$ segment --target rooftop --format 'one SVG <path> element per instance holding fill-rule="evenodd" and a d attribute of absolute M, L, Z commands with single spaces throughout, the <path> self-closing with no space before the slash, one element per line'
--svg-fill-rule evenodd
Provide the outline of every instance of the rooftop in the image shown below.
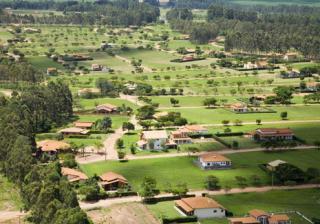
<path fill-rule="evenodd" d="M 232 161 L 228 158 L 227 158 L 224 156 L 220 154 L 214 153 L 208 153 L 198 156 L 205 162 L 213 162 L 228 161 Z"/>
<path fill-rule="evenodd" d="M 71 145 L 67 143 L 62 141 L 52 140 L 45 140 L 37 142 L 37 147 L 42 149 L 40 150 L 46 152 L 52 151 L 56 152 L 58 150 L 63 150 L 70 149 Z"/>
<path fill-rule="evenodd" d="M 241 217 L 239 218 L 229 218 L 229 221 L 233 224 L 259 224 L 261 223 L 254 218 L 252 217 Z"/>
<path fill-rule="evenodd" d="M 71 176 L 73 177 L 69 178 L 69 181 L 72 182 L 80 180 L 85 180 L 89 178 L 83 173 L 77 170 L 65 167 L 62 167 L 61 170 L 62 175 L 67 176 Z"/>
<path fill-rule="evenodd" d="M 127 182 L 127 179 L 121 175 L 113 172 L 109 172 L 102 174 L 100 177 L 101 180 L 105 182 L 111 182 L 115 180 L 119 180 L 125 182 Z"/>
<path fill-rule="evenodd" d="M 183 198 L 180 200 L 175 201 L 176 205 L 182 208 L 187 212 L 190 212 L 196 209 L 209 208 L 222 208 L 224 207 L 212 199 L 207 197 L 191 197 L 189 198 Z"/>
<path fill-rule="evenodd" d="M 143 135 L 145 139 L 163 139 L 168 138 L 167 132 L 164 130 L 159 130 L 155 131 L 143 131 Z"/>

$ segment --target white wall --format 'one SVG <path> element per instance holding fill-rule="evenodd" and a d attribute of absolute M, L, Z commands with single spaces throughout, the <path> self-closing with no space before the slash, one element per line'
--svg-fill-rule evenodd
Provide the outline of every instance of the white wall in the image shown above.
<path fill-rule="evenodd" d="M 206 208 L 202 209 L 195 209 L 194 214 L 196 216 L 200 219 L 209 218 L 221 218 L 225 217 L 225 210 L 220 208 Z M 215 210 L 216 212 L 213 211 Z"/>

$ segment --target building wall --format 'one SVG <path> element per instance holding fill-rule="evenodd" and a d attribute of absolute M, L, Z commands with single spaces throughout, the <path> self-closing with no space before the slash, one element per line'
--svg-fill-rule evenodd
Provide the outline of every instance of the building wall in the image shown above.
<path fill-rule="evenodd" d="M 225 217 L 225 210 L 220 208 L 206 208 L 202 209 L 195 209 L 194 214 L 196 216 L 200 219 L 209 218 L 221 218 Z"/>

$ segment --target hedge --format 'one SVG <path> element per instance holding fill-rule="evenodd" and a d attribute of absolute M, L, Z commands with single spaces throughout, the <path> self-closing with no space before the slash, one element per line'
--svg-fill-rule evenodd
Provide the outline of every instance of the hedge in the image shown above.
<path fill-rule="evenodd" d="M 165 201 L 169 201 L 181 199 L 182 197 L 178 195 L 174 195 L 170 196 L 160 197 L 144 198 L 143 201 L 145 203 L 147 203 L 152 204 Z M 197 195 L 191 194 L 186 194 L 188 195 L 184 195 L 183 198 L 194 197 Z"/>
<path fill-rule="evenodd" d="M 232 148 L 232 145 L 228 143 L 222 139 L 217 136 L 218 135 L 213 135 L 212 137 L 217 141 L 228 148 Z"/>
<path fill-rule="evenodd" d="M 217 132 L 215 135 L 218 137 L 224 137 L 237 136 L 241 136 L 245 134 L 242 132 L 235 132 L 225 133 L 221 133 Z"/>
<path fill-rule="evenodd" d="M 168 218 L 162 218 L 162 222 L 163 224 L 178 223 L 182 223 L 197 222 L 197 220 L 198 220 L 196 216 L 187 216 L 185 217 Z"/>

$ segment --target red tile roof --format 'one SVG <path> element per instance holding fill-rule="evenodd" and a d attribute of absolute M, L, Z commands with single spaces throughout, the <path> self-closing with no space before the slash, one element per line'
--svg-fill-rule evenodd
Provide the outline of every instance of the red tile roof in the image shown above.
<path fill-rule="evenodd" d="M 196 209 L 209 208 L 222 208 L 224 207 L 212 199 L 207 197 L 191 197 L 189 198 L 183 198 L 180 200 L 175 201 L 176 205 L 180 207 L 187 212 L 190 212 Z"/>
<path fill-rule="evenodd" d="M 205 162 L 218 162 L 231 161 L 230 159 L 220 154 L 214 153 L 205 153 L 207 154 L 200 155 L 201 160 Z"/>

